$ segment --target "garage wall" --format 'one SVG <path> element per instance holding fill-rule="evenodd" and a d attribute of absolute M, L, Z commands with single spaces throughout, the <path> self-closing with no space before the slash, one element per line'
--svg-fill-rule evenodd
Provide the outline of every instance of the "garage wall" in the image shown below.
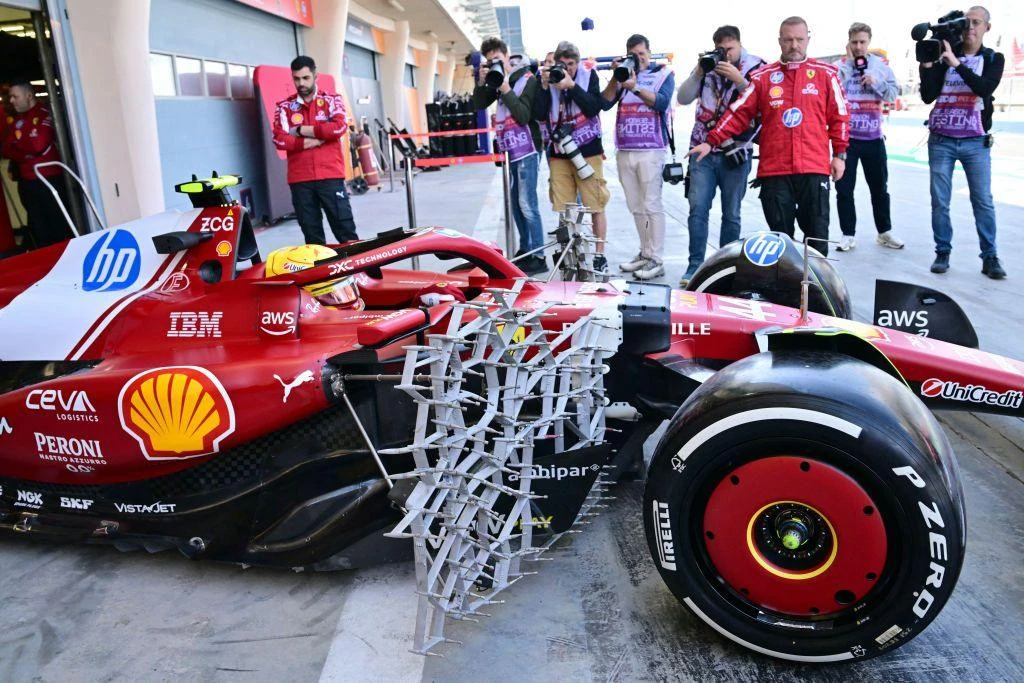
<path fill-rule="evenodd" d="M 264 166 L 256 100 L 207 97 L 157 97 L 156 108 L 160 152 L 167 208 L 190 208 L 188 196 L 176 194 L 172 185 L 188 180 L 193 172 L 204 178 L 211 170 L 241 174 L 245 179 L 234 195 L 237 199 L 247 190 L 251 192 L 253 207 L 257 218 L 267 212 Z M 150 28 L 150 51 L 249 65 L 289 63 L 297 53 L 293 23 L 229 0 L 152 0 Z"/>

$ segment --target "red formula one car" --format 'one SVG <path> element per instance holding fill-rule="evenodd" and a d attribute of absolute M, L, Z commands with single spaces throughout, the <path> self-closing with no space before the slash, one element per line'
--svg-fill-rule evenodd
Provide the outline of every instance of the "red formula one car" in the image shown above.
<path fill-rule="evenodd" d="M 530 281 L 493 246 L 447 229 L 399 230 L 336 247 L 336 254 L 295 272 L 267 275 L 247 215 L 225 194 L 229 178 L 183 185 L 196 209 L 150 217 L 3 261 L 0 276 L 0 529 L 32 538 L 111 543 L 121 548 L 176 548 L 189 557 L 288 567 L 345 568 L 415 556 L 421 609 L 415 647 L 424 650 L 442 640 L 443 617 L 470 614 L 524 574 L 521 567 L 584 514 L 592 514 L 608 481 L 645 466 L 644 526 L 653 560 L 668 587 L 685 606 L 722 634 L 761 654 L 801 661 L 836 661 L 880 654 L 909 641 L 935 617 L 951 594 L 964 559 L 964 504 L 954 456 L 929 407 L 1021 415 L 1023 363 L 940 340 L 977 341 L 953 304 L 934 291 L 891 285 L 881 316 L 904 331 L 850 321 L 846 290 L 826 261 L 805 259 L 787 236 L 760 232 L 714 255 L 685 292 L 647 283 Z M 438 273 L 389 267 L 416 256 L 445 258 L 452 267 Z M 358 295 L 358 305 L 327 305 L 311 294 L 339 284 Z M 642 463 L 642 443 L 666 420 L 671 421 L 648 465 Z M 799 311 L 801 279 L 809 283 L 808 311 Z"/>

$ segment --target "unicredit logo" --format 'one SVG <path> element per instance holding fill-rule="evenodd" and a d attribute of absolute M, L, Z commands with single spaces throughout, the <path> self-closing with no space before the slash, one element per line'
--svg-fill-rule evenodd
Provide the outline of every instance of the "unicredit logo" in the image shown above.
<path fill-rule="evenodd" d="M 1012 408 L 1015 409 L 1020 408 L 1024 395 L 1021 391 L 1009 390 L 1001 393 L 989 389 L 981 385 L 968 384 L 964 385 L 954 381 L 945 381 L 933 378 L 922 383 L 920 391 L 921 395 L 930 398 L 940 398 L 949 400 Z"/>

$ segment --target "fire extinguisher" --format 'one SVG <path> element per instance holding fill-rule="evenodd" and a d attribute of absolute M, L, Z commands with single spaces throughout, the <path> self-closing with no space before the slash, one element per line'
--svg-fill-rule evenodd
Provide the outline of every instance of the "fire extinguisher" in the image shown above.
<path fill-rule="evenodd" d="M 356 147 L 359 166 L 366 184 L 370 187 L 378 186 L 380 182 L 379 176 L 374 157 L 372 141 L 369 135 L 361 131 L 355 132 L 354 143 Z"/>

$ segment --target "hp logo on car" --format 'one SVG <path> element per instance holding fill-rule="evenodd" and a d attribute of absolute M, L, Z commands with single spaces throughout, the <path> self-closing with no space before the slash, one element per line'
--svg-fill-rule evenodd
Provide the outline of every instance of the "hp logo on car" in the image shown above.
<path fill-rule="evenodd" d="M 132 234 L 127 231 L 118 229 L 105 233 L 88 252 L 83 264 L 83 279 L 82 286 L 84 291 L 117 291 L 131 287 L 139 277 L 141 261 L 141 255 L 138 243 Z"/>
<path fill-rule="evenodd" d="M 766 267 L 775 265 L 780 259 L 786 247 L 786 243 L 779 235 L 771 233 L 761 233 L 750 237 L 744 242 L 743 251 L 746 258 L 756 266 Z"/>
<path fill-rule="evenodd" d="M 788 128 L 793 128 L 801 124 L 803 116 L 801 109 L 793 107 L 782 113 L 782 121 L 784 126 Z"/>

